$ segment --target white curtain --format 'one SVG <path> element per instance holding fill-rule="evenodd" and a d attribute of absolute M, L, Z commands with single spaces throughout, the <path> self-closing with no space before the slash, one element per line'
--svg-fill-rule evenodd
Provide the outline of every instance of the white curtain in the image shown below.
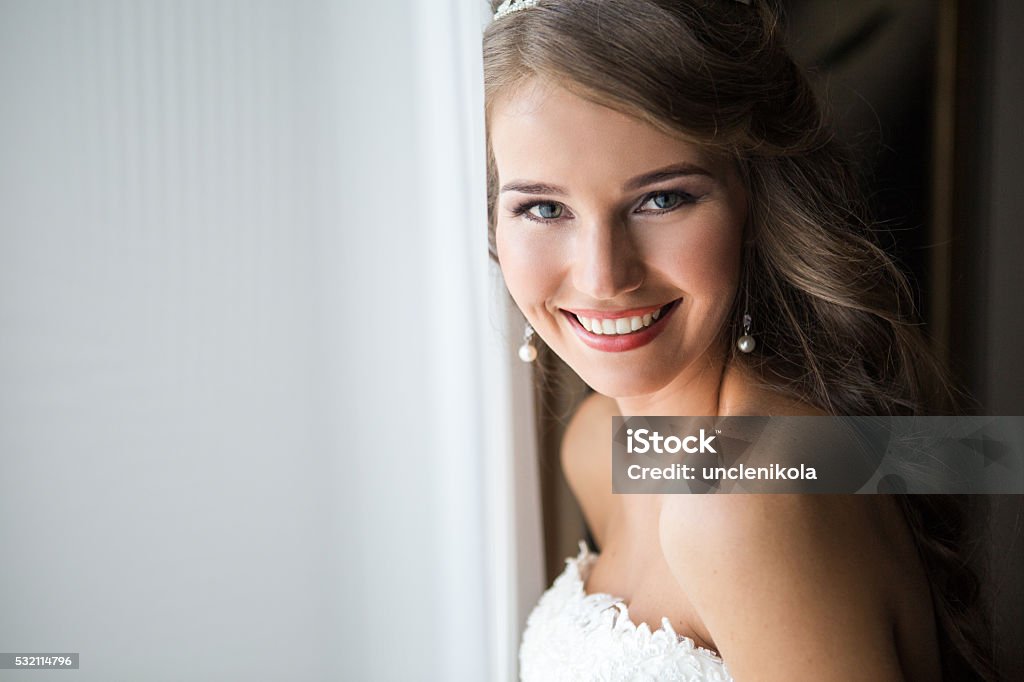
<path fill-rule="evenodd" d="M 485 7 L 457 0 L 370 2 L 243 0 L 4 0 L 0 7 L 0 393 L 0 649 L 6 652 L 79 652 L 81 680 L 503 680 L 515 677 L 515 648 L 526 611 L 542 586 L 529 379 L 513 361 L 516 323 L 486 252 L 479 38 Z"/>

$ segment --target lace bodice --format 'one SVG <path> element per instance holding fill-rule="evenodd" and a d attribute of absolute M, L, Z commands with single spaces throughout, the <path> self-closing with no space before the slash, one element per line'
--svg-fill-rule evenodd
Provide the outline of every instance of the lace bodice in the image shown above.
<path fill-rule="evenodd" d="M 591 566 L 597 555 L 590 552 L 581 540 L 579 556 L 566 559 L 566 569 L 543 595 L 528 619 L 519 653 L 521 682 L 566 682 L 570 681 L 633 682 L 733 682 L 723 662 L 715 653 L 698 646 L 689 638 L 677 635 L 667 618 L 662 618 L 662 627 L 652 632 L 646 623 L 635 625 L 630 618 L 626 604 L 619 598 L 604 593 L 586 594 L 584 587 Z"/>

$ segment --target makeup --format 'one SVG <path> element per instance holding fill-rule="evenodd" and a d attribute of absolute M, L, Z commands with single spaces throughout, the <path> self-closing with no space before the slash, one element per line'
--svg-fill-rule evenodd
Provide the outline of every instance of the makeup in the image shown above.
<path fill-rule="evenodd" d="M 683 300 L 678 299 L 661 307 L 640 308 L 633 310 L 615 311 L 565 310 L 561 311 L 579 338 L 590 348 L 606 352 L 624 352 L 645 346 L 655 339 L 666 327 L 673 314 Z M 617 329 L 622 329 L 622 324 L 630 324 L 629 320 L 639 317 L 651 316 L 650 325 L 624 333 L 595 333 L 592 326 L 597 323 L 604 325 L 615 324 Z M 580 317 L 590 321 L 592 328 L 588 330 L 581 321 Z"/>

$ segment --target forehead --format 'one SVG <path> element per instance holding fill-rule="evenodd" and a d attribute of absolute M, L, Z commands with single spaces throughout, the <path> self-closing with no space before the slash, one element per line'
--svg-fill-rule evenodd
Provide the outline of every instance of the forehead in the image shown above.
<path fill-rule="evenodd" d="M 643 121 L 583 98 L 560 86 L 535 79 L 493 102 L 490 118 L 490 137 L 499 175 L 503 181 L 514 178 L 540 180 L 590 177 L 612 179 L 632 177 L 660 167 L 686 162 L 701 166 L 713 172 L 720 166 L 720 160 L 700 146 L 669 135 Z"/>

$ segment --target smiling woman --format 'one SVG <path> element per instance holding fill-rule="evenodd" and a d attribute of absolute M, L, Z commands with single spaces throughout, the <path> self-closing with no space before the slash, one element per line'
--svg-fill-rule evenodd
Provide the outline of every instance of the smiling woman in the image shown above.
<path fill-rule="evenodd" d="M 490 118 L 491 142 L 499 157 L 502 185 L 496 208 L 496 245 L 505 278 L 514 300 L 546 343 L 601 394 L 612 396 L 680 396 L 706 400 L 712 392 L 691 390 L 694 381 L 718 382 L 704 370 L 721 362 L 720 333 L 726 322 L 737 285 L 746 209 L 746 194 L 734 164 L 681 139 L 670 136 L 637 119 L 582 98 L 551 82 L 534 81 L 511 98 L 495 103 Z M 708 405 L 673 405 L 673 410 L 707 411 Z M 638 407 L 638 414 L 656 414 L 656 406 Z"/>
<path fill-rule="evenodd" d="M 523 679 L 880 680 L 992 679 L 974 576 L 963 568 L 961 501 L 954 498 L 611 495 L 607 420 L 614 415 L 898 415 L 946 413 L 955 395 L 915 327 L 908 281 L 875 241 L 846 154 L 822 116 L 808 83 L 782 46 L 777 10 L 765 0 L 542 0 L 504 3 L 484 36 L 491 243 L 511 295 L 536 334 L 595 391 L 572 418 L 561 451 L 566 475 L 602 553 L 583 550 L 543 598 L 529 620 L 520 652 Z"/>

